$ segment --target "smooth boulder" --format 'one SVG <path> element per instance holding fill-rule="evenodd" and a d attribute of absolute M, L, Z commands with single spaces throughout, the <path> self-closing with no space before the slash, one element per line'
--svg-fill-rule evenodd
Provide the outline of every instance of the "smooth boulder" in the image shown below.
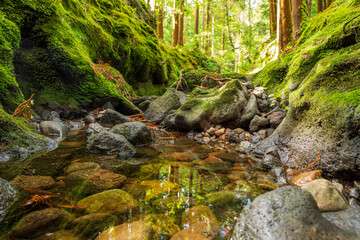
<path fill-rule="evenodd" d="M 101 233 L 96 239 L 97 240 L 131 240 L 151 240 L 153 236 L 154 233 L 152 228 L 150 224 L 149 224 L 144 221 L 134 221 L 136 222 L 126 223 L 122 224 L 108 229 Z"/>
<path fill-rule="evenodd" d="M 130 122 L 114 126 L 110 131 L 116 134 L 119 134 L 125 137 L 131 144 L 136 145 L 145 145 L 151 143 L 152 139 L 152 136 L 151 131 L 149 127 L 143 123 L 135 121 L 134 122 Z"/>
<path fill-rule="evenodd" d="M 42 134 L 46 136 L 53 137 L 64 138 L 67 136 L 68 130 L 68 129 L 67 125 L 63 124 L 62 122 L 48 121 L 42 121 L 40 124 L 40 129 Z"/>
<path fill-rule="evenodd" d="M 109 126 L 110 125 L 114 125 L 122 123 L 124 123 L 130 120 L 130 118 L 116 111 L 111 109 L 107 109 L 105 113 L 104 113 L 102 117 L 100 117 L 99 122 L 100 124 Z"/>

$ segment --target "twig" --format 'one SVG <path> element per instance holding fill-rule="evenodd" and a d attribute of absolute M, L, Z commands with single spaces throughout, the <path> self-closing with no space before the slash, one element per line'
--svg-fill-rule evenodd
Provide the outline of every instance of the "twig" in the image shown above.
<path fill-rule="evenodd" d="M 299 170 L 294 171 L 291 175 L 298 175 L 298 174 L 311 168 L 317 164 L 319 162 L 321 153 L 320 150 L 319 150 L 317 159 L 313 162 L 307 166 Z"/>
<path fill-rule="evenodd" d="M 291 158 L 292 156 L 292 152 L 291 152 L 289 157 L 287 161 L 286 159 L 286 161 L 282 166 L 283 169 Z"/>

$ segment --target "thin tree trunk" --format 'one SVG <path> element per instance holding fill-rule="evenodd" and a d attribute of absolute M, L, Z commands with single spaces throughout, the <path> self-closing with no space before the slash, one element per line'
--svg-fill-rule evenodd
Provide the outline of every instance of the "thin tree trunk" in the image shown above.
<path fill-rule="evenodd" d="M 178 44 L 178 40 L 179 26 L 179 22 L 178 5 L 178 0 L 175 0 L 174 2 L 174 6 L 173 23 L 173 45 L 175 48 Z"/>
<path fill-rule="evenodd" d="M 225 51 L 225 43 L 226 37 L 225 32 L 226 31 L 222 30 L 222 51 Z"/>
<path fill-rule="evenodd" d="M 214 56 L 215 51 L 214 42 L 214 34 L 215 36 L 214 31 L 214 23 L 215 19 L 214 21 L 214 16 L 212 16 L 212 20 L 211 29 L 212 29 L 211 34 L 212 32 L 211 37 L 211 56 Z"/>
<path fill-rule="evenodd" d="M 210 1 L 212 0 L 207 0 L 207 4 L 206 17 L 206 37 L 205 46 L 206 44 L 205 51 L 207 52 L 209 48 L 210 44 L 210 26 L 211 22 L 210 15 Z"/>
<path fill-rule="evenodd" d="M 163 20 L 164 22 L 163 15 L 163 6 L 157 5 L 156 10 L 157 8 L 157 28 L 158 38 L 162 40 L 163 40 L 164 36 L 164 27 Z"/>
<path fill-rule="evenodd" d="M 198 50 L 199 46 L 199 41 L 198 37 L 199 31 L 199 5 L 197 1 L 196 5 L 195 16 L 195 23 L 194 32 L 196 40 L 196 47 Z"/>
<path fill-rule="evenodd" d="M 178 45 L 184 46 L 183 36 L 184 30 L 184 8 L 183 10 L 184 4 L 184 0 L 179 0 L 179 26 L 178 41 Z"/>
<path fill-rule="evenodd" d="M 203 35 L 202 40 L 203 44 L 203 48 L 205 51 L 205 42 L 206 38 L 205 34 L 206 36 L 205 21 L 206 21 L 205 18 L 205 1 L 203 0 L 202 11 L 202 31 Z"/>
<path fill-rule="evenodd" d="M 147 4 L 151 11 L 150 0 L 147 0 Z"/>
<path fill-rule="evenodd" d="M 327 0 L 327 8 L 329 8 L 333 1 L 334 0 Z"/>
<path fill-rule="evenodd" d="M 291 33 L 291 19 L 290 4 L 290 0 L 281 0 L 281 22 L 282 22 L 281 26 L 282 28 L 283 48 L 284 50 L 290 41 Z"/>
<path fill-rule="evenodd" d="M 272 35 L 276 33 L 277 19 L 277 15 L 276 0 L 270 0 L 270 35 Z"/>
<path fill-rule="evenodd" d="M 300 36 L 299 32 L 301 28 L 302 16 L 301 8 L 303 0 L 292 0 L 292 10 L 293 28 L 293 42 L 296 42 Z"/>
<path fill-rule="evenodd" d="M 317 0 L 317 13 L 319 13 L 323 11 L 323 0 Z"/>
<path fill-rule="evenodd" d="M 281 0 L 278 0 L 277 9 L 277 37 L 278 51 L 278 55 L 282 50 L 283 52 L 284 46 L 282 30 L 281 11 Z"/>

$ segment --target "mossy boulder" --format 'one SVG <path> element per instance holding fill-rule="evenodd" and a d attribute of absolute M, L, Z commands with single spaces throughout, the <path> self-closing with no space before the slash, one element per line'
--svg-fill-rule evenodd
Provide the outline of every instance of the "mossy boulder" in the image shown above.
<path fill-rule="evenodd" d="M 178 95 L 176 94 L 177 90 L 173 88 L 169 88 L 162 96 L 151 102 L 148 108 L 145 112 L 144 115 L 146 119 L 150 121 L 155 122 L 158 124 L 165 118 L 168 113 L 172 110 L 178 109 L 181 105 L 180 100 Z"/>
<path fill-rule="evenodd" d="M 12 180 L 12 182 L 13 184 L 21 188 L 41 189 L 48 189 L 54 187 L 56 183 L 52 177 L 50 176 L 37 176 L 35 175 L 31 176 L 21 175 Z"/>
<path fill-rule="evenodd" d="M 77 233 L 83 236 L 85 236 L 90 237 L 99 232 L 101 232 L 107 229 L 108 227 L 116 225 L 120 222 L 119 218 L 111 214 L 107 213 L 92 213 L 94 214 L 90 214 L 79 217 L 74 220 L 74 229 L 75 227 Z"/>
<path fill-rule="evenodd" d="M 12 228 L 11 235 L 18 237 L 23 237 L 25 238 L 39 236 L 46 233 L 58 230 L 65 228 L 66 225 L 71 224 L 74 218 L 70 213 L 62 209 L 54 208 L 49 208 L 41 210 L 35 211 L 27 214 Z"/>
<path fill-rule="evenodd" d="M 289 103 L 289 110 L 287 116 L 271 137 L 272 145 L 279 147 L 281 160 L 283 163 L 288 160 L 290 151 L 294 160 L 287 162 L 287 167 L 299 169 L 316 160 L 319 150 L 321 154 L 321 163 L 316 167 L 323 170 L 325 174 L 330 174 L 334 177 L 344 175 L 355 174 L 359 173 L 360 139 L 359 131 L 360 127 L 360 90 L 359 86 L 360 62 L 360 47 L 356 39 L 360 32 L 358 25 L 358 19 L 350 22 L 343 31 L 343 26 L 358 14 L 358 0 L 343 0 L 337 2 L 325 11 L 313 17 L 299 39 L 296 50 L 288 54 L 282 55 L 278 60 L 268 64 L 263 70 L 254 76 L 254 83 L 266 87 L 285 103 Z"/>
<path fill-rule="evenodd" d="M 229 183 L 229 179 L 226 175 L 220 174 L 209 174 L 207 175 L 203 175 L 201 178 L 202 184 L 200 190 L 205 193 L 208 193 L 221 190 L 226 185 Z"/>
<path fill-rule="evenodd" d="M 154 230 L 154 239 L 170 239 L 173 235 L 179 231 L 180 231 L 180 227 L 177 224 L 177 220 L 174 215 L 166 215 L 168 216 L 161 214 L 150 214 L 152 215 L 147 215 L 144 217 L 144 221 L 150 224 Z"/>
<path fill-rule="evenodd" d="M 77 205 L 84 207 L 88 213 L 124 213 L 136 207 L 137 207 L 138 203 L 130 194 L 122 190 L 118 189 L 113 189 L 115 190 L 110 190 L 95 194 L 85 198 L 79 201 Z"/>
<path fill-rule="evenodd" d="M 238 80 L 231 80 L 222 87 L 206 94 L 202 94 L 195 89 L 193 91 L 186 103 L 176 112 L 175 119 L 175 124 L 177 128 L 190 130 L 197 129 L 201 130 L 217 124 L 230 125 L 239 125 L 241 114 L 247 103 L 248 95 L 246 87 Z"/>
<path fill-rule="evenodd" d="M 248 193 L 235 191 L 224 190 L 224 191 L 215 192 L 207 194 L 206 196 L 208 203 L 212 206 L 218 207 L 235 208 L 241 208 L 243 207 L 250 202 L 249 195 Z"/>
<path fill-rule="evenodd" d="M 152 135 L 151 131 L 149 127 L 143 123 L 135 121 L 136 122 L 130 122 L 117 125 L 112 128 L 111 131 L 112 132 L 116 134 L 119 134 L 123 136 L 132 144 L 137 146 L 141 145 L 145 145 L 151 143 L 152 141 Z"/>
<path fill-rule="evenodd" d="M 198 222 L 203 221 L 210 223 L 214 225 L 218 225 L 218 222 L 214 214 L 209 207 L 208 207 L 204 205 L 199 205 L 186 210 L 182 215 L 182 219 L 181 223 L 184 227 L 188 228 Z"/>

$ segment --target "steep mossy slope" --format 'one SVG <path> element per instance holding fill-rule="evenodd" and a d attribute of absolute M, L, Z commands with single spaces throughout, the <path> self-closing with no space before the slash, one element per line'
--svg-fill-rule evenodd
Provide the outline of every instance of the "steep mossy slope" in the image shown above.
<path fill-rule="evenodd" d="M 153 28 L 155 21 L 146 4 L 141 0 L 125 1 L 121 0 L 1 0 L 0 9 L 0 16 L 1 40 L 5 45 L 1 44 L 1 51 L 5 53 L 5 57 L 1 56 L 0 73 L 6 77 L 1 77 L 1 103 L 6 110 L 13 110 L 16 105 L 23 100 L 22 92 L 27 99 L 34 92 L 37 103 L 44 103 L 53 100 L 63 104 L 69 103 L 86 107 L 92 104 L 100 104 L 108 100 L 115 99 L 130 104 L 117 90 L 118 82 L 112 82 L 101 74 L 95 75 L 90 65 L 108 63 L 117 71 L 116 75 L 122 74 L 124 79 L 137 90 L 143 93 L 145 87 L 150 91 L 157 91 L 176 79 L 179 69 L 197 65 L 192 59 L 180 51 L 166 46 L 160 42 L 155 35 Z M 12 63 L 14 58 L 16 82 Z M 7 95 L 12 97 L 2 97 Z"/>
<path fill-rule="evenodd" d="M 337 171 L 358 171 L 360 164 L 360 37 L 360 18 L 353 18 L 360 14 L 360 0 L 340 0 L 334 2 L 329 9 L 314 17 L 304 31 L 295 48 L 292 52 L 283 55 L 276 61 L 270 63 L 260 72 L 254 76 L 254 83 L 268 87 L 285 105 L 289 105 L 289 114 L 284 122 L 276 132 L 285 138 L 278 140 L 279 144 L 283 144 L 289 151 L 282 153 L 285 160 L 292 151 L 297 159 L 290 162 L 293 167 L 300 167 L 314 160 L 319 149 L 324 160 L 320 167 L 327 171 L 331 169 Z"/>

